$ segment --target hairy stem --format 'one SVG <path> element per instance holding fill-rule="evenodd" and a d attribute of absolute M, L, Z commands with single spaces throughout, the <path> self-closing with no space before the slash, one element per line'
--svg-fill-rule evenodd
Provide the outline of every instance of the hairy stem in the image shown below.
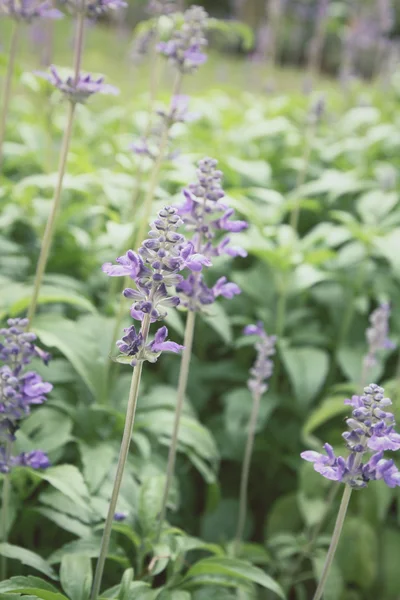
<path fill-rule="evenodd" d="M 30 323 L 35 314 L 41 286 L 44 274 L 46 270 L 49 254 L 54 234 L 56 220 L 61 201 L 61 196 L 69 149 L 72 133 L 73 124 L 75 112 L 75 103 L 69 102 L 67 118 L 67 124 L 64 132 L 59 160 L 58 173 L 58 177 L 53 199 L 50 215 L 47 221 L 36 270 L 34 285 L 31 302 L 28 311 L 28 318 Z M 81 64 L 84 39 L 84 24 L 85 15 L 83 10 L 84 4 L 84 0 L 82 2 L 82 11 L 79 12 L 77 18 L 77 27 L 74 50 L 74 78 L 76 84 L 78 80 Z"/>
<path fill-rule="evenodd" d="M 8 511 L 10 503 L 11 482 L 9 473 L 4 475 L 2 495 L 2 508 L 0 524 L 0 538 L 2 543 L 7 543 L 8 519 Z M 5 580 L 7 576 L 7 560 L 6 556 L 2 556 L 1 559 L 1 570 L 0 568 L 1 581 Z M 6 463 L 7 465 L 11 454 L 12 444 L 9 440 L 6 443 Z"/>
<path fill-rule="evenodd" d="M 180 369 L 177 396 L 177 403 L 175 411 L 175 416 L 170 448 L 168 456 L 166 480 L 163 494 L 161 511 L 160 512 L 157 536 L 157 541 L 159 541 L 166 514 L 168 497 L 174 473 L 176 458 L 178 439 L 178 435 L 187 385 L 192 351 L 195 322 L 196 315 L 195 311 L 189 311 L 187 316 L 184 339 L 184 347 Z"/>
<path fill-rule="evenodd" d="M 252 455 L 255 437 L 257 420 L 259 411 L 261 395 L 257 391 L 253 395 L 253 400 L 252 409 L 249 422 L 249 427 L 242 468 L 240 489 L 239 506 L 239 512 L 234 549 L 234 554 L 237 555 L 239 551 L 243 536 L 247 511 L 248 491 L 248 485 Z"/>
<path fill-rule="evenodd" d="M 105 522 L 99 556 L 97 563 L 91 596 L 91 600 L 97 600 L 100 590 L 101 583 L 110 540 L 114 516 L 127 460 L 131 441 L 141 377 L 143 363 L 139 362 L 135 367 L 133 372 L 128 402 L 123 435 L 121 443 L 120 451 L 114 483 L 107 516 Z M 147 315 L 143 321 L 141 330 L 145 344 L 147 340 L 150 324 L 150 320 Z"/>
<path fill-rule="evenodd" d="M 352 491 L 352 489 L 349 485 L 345 485 L 345 487 L 342 498 L 330 544 L 323 569 L 320 580 L 318 584 L 317 589 L 312 600 L 321 600 L 327 580 L 340 537 L 342 530 L 348 506 Z"/>
<path fill-rule="evenodd" d="M 3 92 L 3 99 L 0 120 L 0 167 L 1 167 L 3 155 L 3 149 L 8 111 L 11 95 L 12 83 L 15 61 L 17 50 L 20 28 L 20 24 L 16 21 L 13 25 L 13 29 L 11 39 L 8 62 Z"/>

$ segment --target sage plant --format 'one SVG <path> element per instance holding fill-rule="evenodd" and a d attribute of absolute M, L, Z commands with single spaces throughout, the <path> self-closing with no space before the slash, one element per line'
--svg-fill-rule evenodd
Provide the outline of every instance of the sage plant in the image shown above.
<path fill-rule="evenodd" d="M 250 370 L 250 377 L 248 381 L 248 387 L 252 396 L 252 408 L 248 426 L 247 439 L 242 467 L 240 488 L 239 505 L 239 513 L 235 541 L 235 553 L 238 552 L 243 536 L 247 510 L 248 483 L 249 479 L 251 461 L 261 398 L 269 388 L 267 383 L 273 372 L 273 362 L 270 357 L 275 354 L 275 350 L 276 336 L 268 336 L 261 321 L 255 325 L 250 325 L 244 328 L 244 335 L 257 336 L 255 346 L 257 353 L 257 357 L 253 366 Z"/>
<path fill-rule="evenodd" d="M 13 467 L 20 466 L 28 466 L 35 469 L 46 468 L 51 465 L 47 455 L 40 450 L 14 455 L 12 449 L 16 431 L 19 429 L 22 420 L 30 414 L 31 407 L 42 404 L 46 399 L 46 395 L 52 390 L 52 384 L 43 381 L 39 374 L 33 371 L 27 371 L 26 368 L 34 357 L 38 357 L 47 364 L 50 358 L 48 354 L 34 345 L 36 335 L 28 331 L 28 319 L 9 319 L 7 323 L 8 327 L 0 329 L 0 468 L 0 472 L 4 474 L 2 497 L 2 509 L 0 523 L 0 536 L 3 543 L 7 541 L 8 519 L 8 511 L 10 500 L 11 485 L 9 475 Z M 1 571 L 2 581 L 6 576 L 6 559 L 2 556 Z"/>
<path fill-rule="evenodd" d="M 54 66 L 50 66 L 50 72 L 41 74 L 56 88 L 60 91 L 68 102 L 67 122 L 64 131 L 59 160 L 57 180 L 50 214 L 47 221 L 37 265 L 31 302 L 28 311 L 28 318 L 31 323 L 35 314 L 41 285 L 46 268 L 55 228 L 56 218 L 60 207 L 62 190 L 73 126 L 75 111 L 77 104 L 86 102 L 89 97 L 96 93 L 118 93 L 117 89 L 103 84 L 103 78 L 95 79 L 90 75 L 82 75 L 81 68 L 84 39 L 85 17 L 95 17 L 103 14 L 109 9 L 117 8 L 126 4 L 121 0 L 66 0 L 67 8 L 76 15 L 76 32 L 74 48 L 74 60 L 73 75 L 64 78 Z"/>
<path fill-rule="evenodd" d="M 388 338 L 389 332 L 390 305 L 387 303 L 382 303 L 379 307 L 372 312 L 369 318 L 370 324 L 365 333 L 368 346 L 368 350 L 363 360 L 362 376 L 361 380 L 363 385 L 370 370 L 372 368 L 377 364 L 377 355 L 380 349 L 395 349 L 395 344 Z"/>
<path fill-rule="evenodd" d="M 177 208 L 187 230 L 192 232 L 192 242 L 196 253 L 200 253 L 209 262 L 204 264 L 209 267 L 213 258 L 226 254 L 230 256 L 246 256 L 246 252 L 241 248 L 230 245 L 231 238 L 229 234 L 242 231 L 247 225 L 246 221 L 230 220 L 234 212 L 222 200 L 224 193 L 221 186 L 222 172 L 217 169 L 217 161 L 211 158 L 205 158 L 198 162 L 197 181 L 184 190 L 185 203 Z M 226 277 L 220 277 L 212 287 L 208 287 L 201 272 L 195 271 L 176 285 L 176 291 L 180 299 L 180 304 L 188 310 L 184 338 L 184 347 L 180 369 L 177 393 L 177 399 L 172 436 L 168 455 L 167 472 L 160 513 L 157 539 L 160 537 L 166 514 L 169 491 L 174 473 L 180 423 L 188 380 L 194 333 L 196 314 L 207 310 L 219 296 L 230 298 L 240 293 L 240 288 L 234 283 L 228 282 Z M 223 232 L 228 234 L 219 236 Z"/>
<path fill-rule="evenodd" d="M 26 0 L 23 2 L 16 0 L 0 0 L 0 16 L 4 15 L 13 19 L 13 25 L 11 35 L 11 41 L 4 85 L 0 119 L 0 169 L 2 164 L 3 154 L 3 149 L 9 105 L 11 97 L 13 75 L 19 40 L 23 23 L 28 24 L 40 19 L 57 19 L 62 17 L 62 13 L 52 7 L 51 2 L 47 0 L 43 2 L 32 0 Z"/>
<path fill-rule="evenodd" d="M 175 68 L 175 79 L 171 95 L 170 107 L 165 111 L 165 116 L 159 139 L 158 151 L 149 176 L 149 182 L 143 203 L 143 214 L 137 236 L 137 242 L 141 244 L 150 216 L 154 194 L 159 178 L 161 167 L 166 155 L 170 130 L 175 121 L 173 117 L 177 100 L 181 93 L 182 80 L 185 74 L 194 73 L 206 60 L 206 56 L 203 50 L 207 43 L 204 32 L 207 26 L 207 14 L 202 7 L 193 6 L 185 11 L 182 27 L 174 30 L 170 40 L 166 42 L 159 42 L 156 49 L 163 55 L 168 58 L 168 62 Z"/>
<path fill-rule="evenodd" d="M 387 411 L 387 407 L 392 404 L 391 400 L 384 396 L 384 389 L 373 383 L 364 388 L 362 395 L 355 395 L 350 399 L 345 400 L 345 404 L 352 407 L 351 417 L 346 420 L 348 430 L 342 434 L 349 452 L 346 457 L 337 456 L 329 443 L 324 444 L 325 455 L 311 450 L 301 453 L 302 458 L 314 464 L 314 469 L 327 479 L 345 484 L 344 490 L 329 548 L 319 583 L 313 599 L 318 600 L 322 597 L 331 566 L 340 537 L 352 491 L 366 488 L 370 480 L 382 480 L 391 488 L 400 486 L 400 473 L 392 460 L 384 457 L 384 451 L 395 451 L 400 449 L 400 435 L 395 430 L 395 419 L 392 413 Z"/>
<path fill-rule="evenodd" d="M 208 259 L 196 252 L 192 243 L 176 230 L 183 224 L 175 207 L 165 207 L 159 213 L 150 230 L 148 239 L 144 240 L 137 253 L 131 250 L 116 260 L 116 264 L 105 263 L 102 268 L 103 272 L 112 277 L 128 277 L 134 281 L 135 287 L 125 289 L 123 295 L 133 301 L 130 313 L 133 318 L 141 323 L 139 331 L 134 324 L 125 329 L 123 337 L 117 343 L 120 353 L 117 357 L 117 361 L 134 367 L 120 452 L 114 484 L 104 530 L 92 591 L 92 600 L 96 600 L 99 593 L 113 522 L 116 514 L 116 507 L 131 440 L 143 364 L 145 362 L 155 362 L 163 351 L 180 352 L 184 347 L 167 339 L 168 331 L 164 325 L 156 331 L 152 341 L 148 341 L 151 323 L 161 320 L 166 316 L 168 308 L 176 306 L 181 302 L 176 293 L 169 291 L 182 280 L 181 270 L 187 268 L 191 271 L 198 272 L 209 263 Z"/>

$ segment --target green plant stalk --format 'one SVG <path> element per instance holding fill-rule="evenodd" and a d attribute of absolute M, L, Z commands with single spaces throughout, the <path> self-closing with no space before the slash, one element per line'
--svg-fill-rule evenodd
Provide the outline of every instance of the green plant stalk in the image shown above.
<path fill-rule="evenodd" d="M 16 21 L 13 25 L 13 31 L 12 31 L 8 62 L 3 92 L 3 99 L 0 120 L 0 167 L 1 167 L 3 156 L 3 147 L 5 136 L 7 116 L 8 116 L 8 110 L 11 96 L 13 73 L 14 75 L 14 68 L 20 30 L 20 23 Z"/>
<path fill-rule="evenodd" d="M 279 290 L 278 295 L 276 309 L 276 329 L 275 333 L 279 341 L 281 339 L 284 333 L 286 321 L 287 292 L 286 272 L 284 275 L 284 280 Z M 281 361 L 278 353 L 275 360 L 273 379 L 273 386 L 275 391 L 277 390 L 279 383 L 279 378 L 281 366 Z"/>
<path fill-rule="evenodd" d="M 183 408 L 188 379 L 193 342 L 196 315 L 196 311 L 189 311 L 187 317 L 183 344 L 184 346 L 180 368 L 177 395 L 177 401 L 173 429 L 168 457 L 166 479 L 164 487 L 156 540 L 159 541 L 166 514 L 169 493 L 174 473 L 176 459 L 179 429 Z"/>
<path fill-rule="evenodd" d="M 254 444 L 257 420 L 259 412 L 261 395 L 258 391 L 253 394 L 253 400 L 252 409 L 249 422 L 249 426 L 244 458 L 242 466 L 239 502 L 239 511 L 237 527 L 234 548 L 234 553 L 236 556 L 239 552 L 240 546 L 242 542 L 246 518 L 247 513 L 248 493 L 248 486 L 252 456 Z"/>
<path fill-rule="evenodd" d="M 314 121 L 311 126 L 306 126 L 305 130 L 304 139 L 303 164 L 301 169 L 298 173 L 296 184 L 296 189 L 302 186 L 305 182 L 309 167 L 311 154 L 316 132 L 316 122 Z M 290 226 L 297 232 L 300 214 L 300 200 L 296 198 L 295 203 L 290 215 Z"/>
<path fill-rule="evenodd" d="M 67 124 L 64 132 L 60 154 L 58 170 L 58 177 L 52 204 L 50 215 L 47 221 L 37 265 L 31 302 L 29 307 L 27 316 L 30 324 L 35 315 L 40 291 L 49 256 L 51 245 L 53 240 L 57 215 L 60 207 L 63 184 L 72 132 L 76 103 L 69 102 L 67 118 Z M 74 77 L 75 83 L 78 81 L 82 58 L 83 45 L 84 39 L 85 15 L 82 9 L 78 14 L 77 19 L 77 28 L 74 53 Z"/>
<path fill-rule="evenodd" d="M 9 472 L 4 477 L 2 495 L 2 507 L 0 527 L 0 538 L 2 543 L 7 543 L 8 518 L 8 511 L 10 503 L 11 484 Z M 1 581 L 5 580 L 7 576 L 7 560 L 6 556 L 2 556 L 1 559 L 1 570 L 0 568 Z M 11 454 L 12 444 L 8 439 L 6 446 L 6 462 L 8 463 Z"/>
<path fill-rule="evenodd" d="M 159 152 L 155 161 L 150 175 L 150 179 L 143 204 L 143 214 L 137 236 L 136 237 L 136 245 L 141 244 L 144 238 L 150 217 L 151 213 L 152 204 L 156 187 L 158 183 L 162 164 L 165 158 L 167 147 L 170 127 L 166 124 L 163 130 L 160 142 Z M 171 104 L 174 97 L 179 94 L 182 82 L 182 73 L 178 71 L 173 87 L 171 95 Z"/>
<path fill-rule="evenodd" d="M 343 494 L 330 544 L 323 569 L 320 580 L 313 598 L 313 600 L 321 600 L 327 580 L 340 537 L 342 530 L 348 506 L 352 491 L 352 488 L 346 484 Z"/>
<path fill-rule="evenodd" d="M 129 451 L 134 423 L 138 396 L 142 371 L 143 363 L 139 362 L 135 367 L 133 372 L 128 402 L 123 435 L 121 443 L 120 451 L 114 483 L 107 516 L 105 522 L 99 556 L 97 563 L 91 595 L 91 600 L 97 600 L 99 593 L 112 530 L 113 521 L 115 512 Z M 150 323 L 150 319 L 147 314 L 142 325 L 141 331 L 145 345 L 149 331 Z"/>

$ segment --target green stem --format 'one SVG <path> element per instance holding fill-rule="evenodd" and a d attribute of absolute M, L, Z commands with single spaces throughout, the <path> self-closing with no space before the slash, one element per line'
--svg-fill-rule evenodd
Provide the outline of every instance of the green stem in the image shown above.
<path fill-rule="evenodd" d="M 127 460 L 131 441 L 141 377 L 143 363 L 139 362 L 134 369 L 132 377 L 124 428 L 116 474 L 108 511 L 105 523 L 100 550 L 99 557 L 97 563 L 91 596 L 91 600 L 97 600 L 100 590 L 101 583 L 110 540 L 114 516 Z M 145 316 L 141 330 L 145 344 L 147 340 L 150 323 L 149 317 Z"/>
<path fill-rule="evenodd" d="M 0 538 L 2 543 L 7 543 L 8 519 L 8 511 L 10 503 L 11 484 L 9 472 L 4 477 L 2 495 L 2 507 L 0 527 Z M 1 559 L 1 570 L 0 568 L 1 581 L 5 580 L 7 576 L 7 560 L 6 556 L 2 556 Z M 6 465 L 11 454 L 12 443 L 7 440 L 6 447 Z"/>
<path fill-rule="evenodd" d="M 57 184 L 54 195 L 50 214 L 47 221 L 37 265 L 34 284 L 31 301 L 28 311 L 28 317 L 30 324 L 35 314 L 41 285 L 46 268 L 54 232 L 57 214 L 61 203 L 61 195 L 63 182 L 71 137 L 75 107 L 75 103 L 69 103 L 69 105 L 66 128 L 64 132 L 59 162 Z"/>
<path fill-rule="evenodd" d="M 148 225 L 151 214 L 152 204 L 156 187 L 158 183 L 161 167 L 165 158 L 167 147 L 170 128 L 166 122 L 160 140 L 159 152 L 155 161 L 150 175 L 150 179 L 143 204 L 143 213 L 136 241 L 137 246 L 141 244 L 144 238 Z M 179 94 L 182 81 L 182 73 L 178 72 L 176 77 L 171 95 L 171 106 L 175 96 Z"/>
<path fill-rule="evenodd" d="M 323 569 L 320 580 L 318 584 L 317 589 L 312 600 L 321 600 L 327 580 L 340 537 L 344 522 L 348 506 L 352 491 L 352 489 L 349 485 L 345 485 L 345 487 L 342 498 L 330 544 Z"/>
<path fill-rule="evenodd" d="M 259 412 L 260 402 L 261 397 L 260 393 L 255 392 L 253 396 L 253 403 L 249 423 L 249 427 L 242 469 L 240 489 L 239 512 L 237 528 L 234 549 L 234 554 L 237 555 L 239 551 L 243 536 L 247 511 L 248 491 L 248 485 L 251 463 L 253 449 L 256 430 L 256 425 Z"/>
<path fill-rule="evenodd" d="M 284 333 L 286 317 L 287 291 L 287 284 L 285 280 L 278 290 L 278 295 L 276 311 L 276 329 L 275 333 L 279 341 L 281 339 Z M 276 392 L 278 387 L 279 383 L 278 384 L 280 374 L 281 362 L 277 354 L 275 361 L 273 380 L 273 386 Z"/>
<path fill-rule="evenodd" d="M 162 504 L 159 519 L 157 537 L 157 541 L 159 541 L 166 514 L 168 497 L 171 484 L 174 473 L 176 458 L 178 439 L 178 435 L 187 385 L 192 351 L 195 322 L 196 315 L 195 311 L 189 311 L 187 316 L 184 339 L 184 347 L 180 369 L 177 396 L 177 403 L 175 411 L 175 416 L 170 448 L 168 456 L 166 480 L 163 493 Z"/>
<path fill-rule="evenodd" d="M 28 311 L 28 317 L 30 324 L 35 314 L 41 286 L 48 260 L 50 250 L 54 234 L 56 219 L 61 202 L 61 196 L 68 155 L 72 132 L 75 110 L 75 103 L 69 102 L 66 128 L 64 132 L 59 160 L 57 184 L 55 190 L 50 214 L 47 221 L 39 257 L 36 270 L 34 285 L 31 302 Z M 85 15 L 83 8 L 86 1 L 82 0 L 82 10 L 78 13 L 77 20 L 77 27 L 74 51 L 74 78 L 75 84 L 78 82 L 81 64 L 84 39 Z"/>
<path fill-rule="evenodd" d="M 303 159 L 303 164 L 298 174 L 296 181 L 296 190 L 304 184 L 305 182 L 309 167 L 311 154 L 316 132 L 316 123 L 313 122 L 312 126 L 306 126 L 303 142 L 304 142 Z M 297 232 L 300 213 L 300 202 L 299 198 L 295 198 L 295 203 L 290 215 L 290 226 Z"/>
<path fill-rule="evenodd" d="M 3 147 L 5 136 L 7 116 L 11 96 L 12 82 L 19 35 L 20 29 L 20 23 L 16 21 L 13 25 L 13 29 L 11 37 L 11 42 L 8 62 L 4 86 L 2 108 L 0 119 L 0 165 L 1 167 L 3 156 Z"/>

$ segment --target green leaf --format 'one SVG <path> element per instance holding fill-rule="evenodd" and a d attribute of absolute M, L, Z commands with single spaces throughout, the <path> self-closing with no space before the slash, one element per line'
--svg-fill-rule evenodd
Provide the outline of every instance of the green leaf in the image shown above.
<path fill-rule="evenodd" d="M 52 554 L 48 559 L 50 564 L 55 564 L 60 563 L 65 556 L 77 554 L 92 558 L 97 558 L 100 552 L 101 538 L 98 536 L 91 536 L 91 537 L 80 539 L 66 544 Z M 108 554 L 108 558 L 117 562 L 126 568 L 129 566 L 128 561 L 117 548 L 115 544 L 111 541 Z"/>
<path fill-rule="evenodd" d="M 88 556 L 76 554 L 70 555 L 66 554 L 61 560 L 60 577 L 60 581 L 63 589 L 67 594 L 71 600 L 86 600 L 89 598 L 92 584 L 92 567 L 90 558 Z"/>
<path fill-rule="evenodd" d="M 51 485 L 60 491 L 66 496 L 85 509 L 89 502 L 89 493 L 85 483 L 83 477 L 78 468 L 72 465 L 60 465 L 58 466 L 52 467 L 42 472 L 36 470 L 35 475 L 46 481 Z"/>
<path fill-rule="evenodd" d="M 233 336 L 232 329 L 228 316 L 221 303 L 216 302 L 211 306 L 209 314 L 204 313 L 202 316 L 203 320 L 216 332 L 227 345 L 231 344 L 233 340 Z"/>
<path fill-rule="evenodd" d="M 100 400 L 107 391 L 107 369 L 110 361 L 100 354 L 100 347 L 91 334 L 91 330 L 83 327 L 81 323 L 47 314 L 46 317 L 35 317 L 32 329 L 46 346 L 57 348 L 71 363 L 94 396 Z M 108 323 L 105 319 L 103 326 L 98 321 L 98 328 L 104 327 Z"/>
<path fill-rule="evenodd" d="M 240 586 L 241 581 L 255 583 L 273 592 L 281 598 L 285 597 L 283 590 L 278 583 L 263 571 L 247 562 L 232 558 L 224 557 L 212 557 L 201 560 L 191 567 L 181 583 L 181 586 L 185 588 L 194 588 L 201 584 L 201 576 L 220 575 L 228 577 L 231 581 L 231 586 Z"/>
<path fill-rule="evenodd" d="M 378 541 L 375 532 L 367 522 L 355 517 L 350 517 L 346 519 L 336 553 L 336 559 L 346 583 L 355 585 L 366 591 L 370 590 L 377 577 L 379 560 L 378 551 Z"/>
<path fill-rule="evenodd" d="M 90 445 L 82 441 L 79 441 L 79 446 L 83 469 L 83 474 L 89 489 L 92 493 L 96 492 L 108 474 L 114 458 L 115 456 L 115 449 L 106 442 L 99 442 Z"/>
<path fill-rule="evenodd" d="M 90 527 L 89 527 L 80 521 L 64 513 L 54 510 L 50 508 L 41 507 L 34 509 L 37 513 L 42 515 L 60 527 L 60 528 L 70 532 L 80 537 L 85 537 L 89 535 L 91 531 Z"/>
<path fill-rule="evenodd" d="M 284 364 L 289 376 L 294 391 L 298 401 L 303 408 L 307 408 L 323 385 L 328 372 L 329 364 L 329 359 L 328 355 L 325 351 L 311 347 L 287 348 L 283 347 L 280 350 Z"/>
<path fill-rule="evenodd" d="M 58 590 L 51 584 L 40 578 L 33 576 L 16 576 L 4 581 L 0 582 L 0 593 L 6 592 L 14 590 L 20 590 L 27 588 L 33 588 L 46 590 L 54 593 L 58 593 Z"/>
<path fill-rule="evenodd" d="M 400 553 L 400 533 L 398 529 L 390 528 L 388 527 L 381 532 L 380 549 L 380 559 L 381 578 L 383 589 L 382 597 L 387 598 L 397 598 L 400 587 L 400 572 L 398 560 Z"/>
<path fill-rule="evenodd" d="M 52 579 L 57 579 L 57 576 L 47 561 L 37 554 L 24 548 L 6 543 L 0 543 L 0 555 L 1 555 L 9 559 L 15 559 L 26 565 L 39 571 Z"/>
<path fill-rule="evenodd" d="M 142 483 L 140 490 L 138 510 L 138 519 L 145 536 L 151 536 L 155 531 L 158 525 L 158 516 L 161 510 L 163 494 L 165 485 L 165 476 L 155 476 L 146 478 Z"/>
<path fill-rule="evenodd" d="M 344 404 L 344 397 L 333 396 L 325 399 L 323 401 L 317 408 L 313 410 L 304 425 L 302 433 L 306 437 L 316 429 L 330 420 L 338 416 L 349 412 L 348 406 Z"/>
<path fill-rule="evenodd" d="M 343 577 L 336 561 L 333 561 L 325 586 L 323 596 L 324 600 L 341 600 L 344 589 Z M 317 582 L 320 579 L 326 558 L 325 554 L 320 552 L 312 559 L 313 568 Z"/>

